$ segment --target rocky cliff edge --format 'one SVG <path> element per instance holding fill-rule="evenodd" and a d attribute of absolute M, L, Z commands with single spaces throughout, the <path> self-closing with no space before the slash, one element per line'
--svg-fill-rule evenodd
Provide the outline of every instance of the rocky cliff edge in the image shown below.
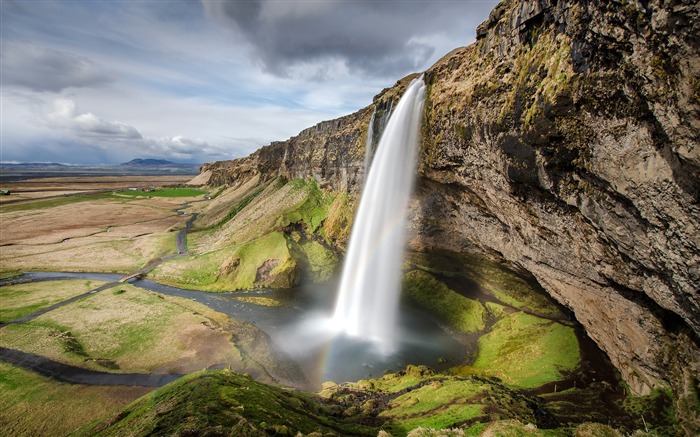
<path fill-rule="evenodd" d="M 590 335 L 609 356 L 635 394 L 646 394 L 659 385 L 671 385 L 679 398 L 678 409 L 685 432 L 698 431 L 697 398 L 700 370 L 700 127 L 700 6 L 694 1 L 663 1 L 505 0 L 477 30 L 477 43 L 451 52 L 425 73 L 428 86 L 417 192 L 411 211 L 411 245 L 416 248 L 449 250 L 490 256 L 531 272 L 552 296 L 571 309 Z M 317 125 L 284 142 L 274 143 L 243 159 L 204 165 L 203 172 L 210 172 L 209 183 L 236 185 L 255 176 L 313 177 L 326 189 L 355 192 L 361 187 L 365 138 L 372 111 L 381 119 L 404 89 L 410 76 L 376 96 L 374 104 L 354 114 Z"/>

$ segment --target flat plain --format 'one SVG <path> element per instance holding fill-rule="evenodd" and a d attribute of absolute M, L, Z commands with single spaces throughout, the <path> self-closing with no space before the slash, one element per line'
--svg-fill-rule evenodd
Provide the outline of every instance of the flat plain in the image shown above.
<path fill-rule="evenodd" d="M 103 176 L 34 179 L 2 184 L 11 194 L 0 196 L 0 275 L 15 282 L 0 287 L 0 322 L 6 323 L 99 287 L 106 282 L 86 279 L 56 280 L 27 283 L 11 277 L 23 271 L 63 271 L 130 274 L 164 257 L 178 255 L 177 235 L 205 199 L 205 191 L 183 186 L 192 176 L 130 176 L 121 177 Z M 118 284 L 55 309 L 26 322 L 0 325 L 0 346 L 44 357 L 61 364 L 108 373 L 136 373 L 181 374 L 212 367 L 228 367 L 265 378 L 266 370 L 260 364 L 270 352 L 258 339 L 258 330 L 251 325 L 237 321 L 188 299 L 161 295 L 126 284 Z M 0 427 L 16 435 L 63 435 L 102 416 L 113 412 L 152 389 L 144 387 L 88 386 L 61 382 L 0 362 Z"/>
<path fill-rule="evenodd" d="M 0 270 L 56 270 L 106 272 L 121 272 L 134 270 L 152 259 L 175 252 L 175 232 L 185 226 L 187 218 L 183 211 L 189 202 L 203 199 L 202 195 L 183 197 L 157 197 L 156 187 L 186 183 L 190 176 L 129 176 L 121 179 L 113 176 L 50 178 L 8 182 L 2 186 L 8 188 L 11 194 L 0 196 L 0 247 L 2 251 Z M 192 194 L 191 188 L 181 188 L 187 194 Z"/>

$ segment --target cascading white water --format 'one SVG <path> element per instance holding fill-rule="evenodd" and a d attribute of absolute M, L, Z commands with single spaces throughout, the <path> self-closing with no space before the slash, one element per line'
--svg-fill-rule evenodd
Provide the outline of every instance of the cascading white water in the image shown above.
<path fill-rule="evenodd" d="M 374 342 L 382 354 L 391 354 L 396 345 L 396 329 L 405 236 L 406 212 L 413 186 L 420 123 L 425 95 L 425 86 L 422 76 L 409 85 L 388 122 L 380 141 L 366 180 L 352 232 L 343 270 L 333 323 L 338 330 L 349 335 Z"/>

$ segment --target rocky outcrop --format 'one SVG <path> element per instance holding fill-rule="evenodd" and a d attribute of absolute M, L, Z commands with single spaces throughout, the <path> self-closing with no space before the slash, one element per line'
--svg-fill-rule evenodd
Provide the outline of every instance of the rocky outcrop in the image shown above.
<path fill-rule="evenodd" d="M 372 135 L 374 144 L 378 143 L 380 134 L 388 120 L 388 115 L 408 84 L 417 75 L 411 75 L 398 81 L 395 86 L 384 90 L 374 98 L 374 104 L 355 113 L 333 120 L 322 122 L 285 141 L 275 142 L 258 150 L 250 155 L 236 160 L 207 163 L 201 169 L 202 174 L 209 174 L 208 183 L 214 186 L 227 185 L 235 186 L 249 180 L 256 175 L 260 175 L 263 182 L 280 176 L 288 179 L 313 177 L 321 187 L 343 192 L 359 192 L 364 178 L 364 158 L 368 126 L 373 113 L 376 109 L 374 127 Z"/>
<path fill-rule="evenodd" d="M 477 43 L 451 52 L 425 73 L 428 88 L 417 193 L 410 216 L 413 247 L 484 254 L 530 271 L 553 297 L 571 309 L 598 345 L 607 352 L 635 394 L 646 394 L 659 385 L 671 384 L 681 400 L 697 393 L 700 373 L 700 135 L 700 6 L 691 0 L 664 1 L 505 0 L 477 30 Z M 242 160 L 205 165 L 213 183 L 234 184 L 253 175 L 315 178 L 323 187 L 354 192 L 362 185 L 364 141 L 373 106 L 352 115 L 318 125 L 285 142 L 275 143 Z M 405 86 L 410 76 L 376 97 L 374 107 L 386 111 Z M 692 420 L 682 425 L 692 434 Z"/>
<path fill-rule="evenodd" d="M 413 216 L 414 245 L 425 247 L 487 253 L 529 270 L 555 298 L 573 310 L 592 338 L 607 352 L 635 393 L 643 394 L 664 381 L 673 384 L 678 392 L 698 390 L 700 319 L 700 205 L 700 105 L 699 8 L 696 2 L 601 2 L 540 0 L 501 3 L 478 29 L 478 42 L 445 58 L 427 73 L 430 86 L 421 169 L 422 180 Z"/>

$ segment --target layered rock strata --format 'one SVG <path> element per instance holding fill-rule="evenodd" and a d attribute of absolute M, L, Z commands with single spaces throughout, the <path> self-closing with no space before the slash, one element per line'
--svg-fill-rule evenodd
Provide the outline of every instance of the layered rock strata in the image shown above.
<path fill-rule="evenodd" d="M 532 273 L 551 295 L 571 309 L 590 335 L 609 356 L 635 394 L 646 394 L 659 385 L 671 384 L 681 400 L 697 396 L 700 371 L 700 129 L 700 7 L 695 1 L 667 1 L 505 0 L 477 30 L 477 43 L 451 52 L 425 73 L 428 87 L 417 193 L 410 216 L 413 247 L 482 254 L 508 262 Z M 235 184 L 252 176 L 314 177 L 323 187 L 353 193 L 361 187 L 366 130 L 373 110 L 387 111 L 409 81 L 409 76 L 376 97 L 373 105 L 354 114 L 309 128 L 293 138 L 261 149 L 245 159 L 205 165 L 212 184 Z M 692 429 L 692 413 L 682 426 Z"/>

